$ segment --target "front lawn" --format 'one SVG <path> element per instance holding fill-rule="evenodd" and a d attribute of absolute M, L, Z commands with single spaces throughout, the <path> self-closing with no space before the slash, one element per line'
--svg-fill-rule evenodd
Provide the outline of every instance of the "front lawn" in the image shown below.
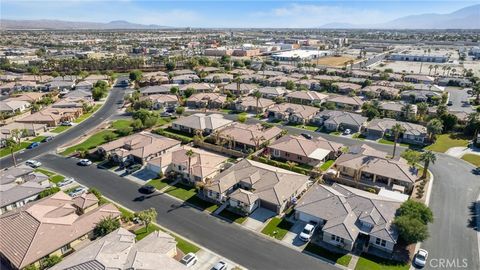
<path fill-rule="evenodd" d="M 110 134 L 115 138 L 119 137 L 116 133 L 110 130 L 103 130 L 89 137 L 88 139 L 81 143 L 68 148 L 63 152 L 60 154 L 65 155 L 69 155 L 77 151 L 78 150 L 87 150 L 95 148 L 100 145 L 106 143 L 105 136 L 108 134 Z"/>
<path fill-rule="evenodd" d="M 179 183 L 175 184 L 177 185 L 172 186 L 165 191 L 165 193 L 166 193 L 177 198 L 181 200 L 186 201 L 193 197 L 194 196 L 196 196 L 196 191 L 194 187 L 192 187 Z"/>
<path fill-rule="evenodd" d="M 100 104 L 98 104 L 94 106 L 91 111 L 83 114 L 76 119 L 75 118 L 74 123 L 78 123 L 82 122 L 88 118 L 94 113 L 103 105 Z"/>
<path fill-rule="evenodd" d="M 247 217 L 242 216 L 227 210 L 226 208 L 225 210 L 224 210 L 218 214 L 220 216 L 232 222 L 239 223 L 237 224 L 242 224 L 246 219 Z"/>
<path fill-rule="evenodd" d="M 474 165 L 475 166 L 480 166 L 480 155 L 470 154 L 466 154 L 462 156 L 462 159 Z"/>
<path fill-rule="evenodd" d="M 369 255 L 363 255 L 359 259 L 356 265 L 355 270 L 407 270 L 411 267 L 410 266 L 409 264 L 405 264 L 380 258 Z"/>
<path fill-rule="evenodd" d="M 469 142 L 469 140 L 464 137 L 460 135 L 454 134 L 444 134 L 437 136 L 436 142 L 431 145 L 426 147 L 425 149 L 437 152 L 442 152 L 442 153 L 446 152 L 449 148 L 456 147 L 467 147 Z"/>
<path fill-rule="evenodd" d="M 382 144 L 393 145 L 394 143 L 393 141 L 382 138 L 379 140 L 377 141 Z M 404 146 L 404 147 L 408 147 L 410 145 L 403 143 L 398 143 L 397 141 L 397 145 Z"/>
<path fill-rule="evenodd" d="M 56 173 L 49 171 L 45 169 L 39 168 L 35 169 L 36 172 L 39 172 L 44 174 L 48 176 L 48 177 L 52 177 L 52 176 L 56 175 Z"/>
<path fill-rule="evenodd" d="M 277 217 L 273 217 L 267 225 L 263 228 L 262 233 L 270 236 L 275 238 L 279 240 L 282 240 L 293 225 L 293 224 L 283 219 Z"/>
<path fill-rule="evenodd" d="M 57 126 L 55 129 L 51 130 L 51 132 L 56 133 L 60 133 L 72 127 L 70 126 Z"/>
<path fill-rule="evenodd" d="M 311 125 L 296 124 L 290 123 L 286 123 L 287 126 L 291 126 L 297 128 L 303 129 L 311 131 L 316 131 L 319 127 Z"/>
<path fill-rule="evenodd" d="M 171 118 L 167 117 L 159 117 L 156 123 L 156 126 L 162 126 L 167 124 L 171 122 Z"/>
<path fill-rule="evenodd" d="M 28 142 L 21 142 L 20 144 L 16 145 L 13 149 L 14 152 L 16 152 L 26 148 L 27 147 L 32 143 Z M 3 157 L 11 154 L 10 148 L 5 147 L 5 148 L 0 149 L 0 157 Z"/>
<path fill-rule="evenodd" d="M 38 136 L 28 141 L 35 142 L 40 142 L 45 138 L 47 137 L 44 136 Z"/>
<path fill-rule="evenodd" d="M 149 185 L 153 186 L 158 190 L 160 190 L 166 187 L 172 182 L 173 182 L 173 179 L 169 178 L 165 178 L 161 179 L 153 179 L 148 182 L 147 181 L 147 185 Z"/>
<path fill-rule="evenodd" d="M 117 120 L 113 122 L 112 121 L 111 127 L 117 130 L 125 129 L 126 128 L 130 127 L 132 120 L 124 119 L 119 119 L 121 120 Z"/>
<path fill-rule="evenodd" d="M 333 165 L 334 161 L 335 160 L 327 160 L 327 161 L 323 163 L 320 167 L 321 171 L 325 172 L 326 171 Z"/>
<path fill-rule="evenodd" d="M 332 252 L 324 248 L 314 244 L 310 243 L 305 247 L 304 251 L 306 251 L 312 253 L 329 260 L 337 263 L 344 266 L 348 266 L 349 263 L 352 257 L 348 254 L 345 254 Z"/>
<path fill-rule="evenodd" d="M 194 253 L 199 252 L 200 248 L 193 244 L 175 235 L 172 236 L 174 236 L 176 241 L 177 241 L 177 248 L 179 249 L 185 254 L 192 252 Z M 136 239 L 138 241 L 142 239 L 152 232 L 159 230 L 161 230 L 158 226 L 154 224 L 150 224 L 147 231 L 145 227 L 139 229 L 135 231 Z"/>
<path fill-rule="evenodd" d="M 51 177 L 50 176 L 49 180 L 54 183 L 57 184 L 63 180 L 65 179 L 65 177 L 61 175 L 55 175 Z"/>

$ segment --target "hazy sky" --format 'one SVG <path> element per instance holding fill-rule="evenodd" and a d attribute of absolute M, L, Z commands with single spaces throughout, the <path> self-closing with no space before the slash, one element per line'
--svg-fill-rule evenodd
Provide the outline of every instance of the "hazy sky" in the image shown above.
<path fill-rule="evenodd" d="M 190 27 L 317 27 L 328 23 L 339 22 L 357 24 L 372 24 L 384 22 L 406 15 L 426 13 L 448 13 L 470 5 L 478 4 L 480 1 L 412 1 L 408 0 L 396 1 L 359 1 L 355 0 L 345 1 L 275 1 L 271 0 L 257 1 L 250 0 L 236 1 L 225 0 L 221 1 L 204 1 L 120 0 L 47 0 L 1 0 L 1 17 L 7 19 L 54 19 L 76 21 L 108 22 L 114 20 L 125 20 L 130 22 L 146 24 L 156 24 L 168 26 Z"/>

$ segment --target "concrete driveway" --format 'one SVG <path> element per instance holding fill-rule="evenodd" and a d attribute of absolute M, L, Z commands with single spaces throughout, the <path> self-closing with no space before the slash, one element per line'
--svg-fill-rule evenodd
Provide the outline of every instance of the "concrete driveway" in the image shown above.
<path fill-rule="evenodd" d="M 250 215 L 245 221 L 242 225 L 254 231 L 261 231 L 266 224 L 267 221 L 271 218 L 277 215 L 273 212 L 264 208 L 259 207 L 259 208 L 252 213 Z"/>
<path fill-rule="evenodd" d="M 306 224 L 306 222 L 300 221 L 296 221 L 289 231 L 282 240 L 284 242 L 290 245 L 292 245 L 296 248 L 300 248 L 303 249 L 306 245 L 308 243 L 303 241 L 298 238 L 298 234 L 302 231 Z"/>

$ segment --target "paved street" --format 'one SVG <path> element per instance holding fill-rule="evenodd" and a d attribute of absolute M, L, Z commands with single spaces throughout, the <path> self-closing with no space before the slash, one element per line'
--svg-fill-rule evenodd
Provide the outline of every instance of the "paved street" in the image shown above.
<path fill-rule="evenodd" d="M 67 176 L 72 176 L 81 184 L 99 189 L 104 195 L 119 203 L 135 211 L 152 207 L 156 208 L 158 215 L 157 222 L 161 225 L 188 239 L 192 240 L 225 257 L 250 269 L 315 269 L 332 270 L 337 268 L 311 256 L 303 254 L 270 240 L 261 237 L 254 233 L 184 205 L 179 204 L 176 200 L 164 195 L 158 194 L 140 202 L 134 201 L 140 194 L 137 190 L 140 185 L 109 172 L 92 167 L 80 167 L 76 165 L 76 159 L 70 159 L 48 154 L 39 159 L 45 166 Z"/>
<path fill-rule="evenodd" d="M 34 149 L 26 150 L 22 153 L 18 152 L 16 155 L 17 162 L 22 162 L 51 151 L 55 151 L 56 148 L 76 138 L 78 138 L 85 134 L 90 130 L 97 126 L 117 111 L 117 102 L 123 99 L 125 88 L 119 88 L 113 87 L 104 105 L 91 117 L 77 125 L 56 136 L 52 141 L 44 143 Z M 10 155 L 0 158 L 0 167 L 3 168 L 13 166 L 13 161 Z"/>

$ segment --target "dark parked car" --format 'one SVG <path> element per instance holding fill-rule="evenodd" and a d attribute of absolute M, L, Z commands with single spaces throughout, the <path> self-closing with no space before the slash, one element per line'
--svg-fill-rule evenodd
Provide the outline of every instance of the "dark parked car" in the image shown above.
<path fill-rule="evenodd" d="M 139 191 L 142 193 L 146 194 L 150 194 L 155 192 L 156 190 L 157 189 L 153 186 L 149 185 L 145 185 L 141 187 L 140 187 Z"/>
<path fill-rule="evenodd" d="M 44 142 L 48 142 L 52 140 L 53 140 L 54 137 L 52 136 L 48 136 L 46 137 L 41 141 Z"/>
<path fill-rule="evenodd" d="M 476 175 L 480 175 L 480 167 L 476 167 L 478 168 L 472 169 L 472 173 Z"/>
<path fill-rule="evenodd" d="M 312 135 L 311 135 L 307 133 L 302 133 L 301 135 L 307 139 L 309 139 L 309 140 L 313 138 Z"/>
<path fill-rule="evenodd" d="M 143 167 L 139 164 L 134 164 L 126 168 L 126 173 L 129 174 L 130 174 L 141 169 Z"/>
<path fill-rule="evenodd" d="M 31 143 L 28 147 L 27 145 L 27 149 L 32 149 L 37 147 L 41 144 L 38 142 L 35 142 Z"/>

